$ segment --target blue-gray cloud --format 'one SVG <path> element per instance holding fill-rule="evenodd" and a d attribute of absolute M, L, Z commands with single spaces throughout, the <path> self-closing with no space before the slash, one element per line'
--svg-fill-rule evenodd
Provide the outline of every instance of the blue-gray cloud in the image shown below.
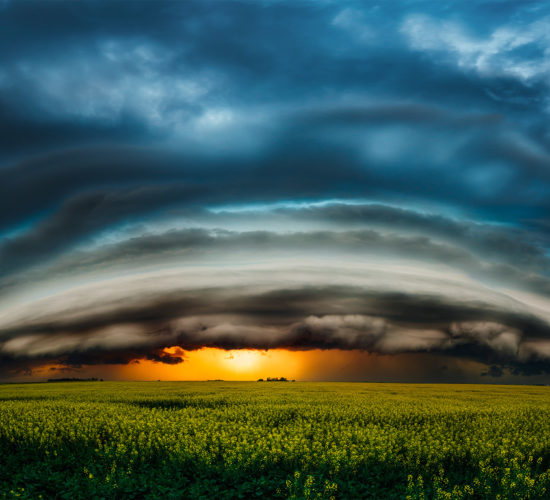
<path fill-rule="evenodd" d="M 141 355 L 153 359 L 169 341 L 189 342 L 173 332 L 162 341 L 133 346 L 130 339 L 118 347 L 103 333 L 82 339 L 79 323 L 37 322 L 40 336 L 51 331 L 51 350 L 47 336 L 39 338 L 43 351 L 13 337 L 30 335 L 28 322 L 6 323 L 14 308 L 33 303 L 43 313 L 40 297 L 85 288 L 90 281 L 157 272 L 168 265 L 194 273 L 202 265 L 237 269 L 244 262 L 277 266 L 294 262 L 305 271 L 307 258 L 325 260 L 328 265 L 373 262 L 391 276 L 399 264 L 415 270 L 431 287 L 443 282 L 440 298 L 430 298 L 418 322 L 416 289 L 406 292 L 408 308 L 394 295 L 376 303 L 381 310 L 354 308 L 343 299 L 336 311 L 322 298 L 274 327 L 262 323 L 252 291 L 235 312 L 243 316 L 241 344 L 232 335 L 216 337 L 214 345 L 363 348 L 383 352 L 390 345 L 332 318 L 327 329 L 306 318 L 354 314 L 374 316 L 392 325 L 391 345 L 411 346 L 397 341 L 403 327 L 444 335 L 421 348 L 486 360 L 491 375 L 506 367 L 524 372 L 546 370 L 550 266 L 550 34 L 550 7 L 543 1 L 487 0 L 467 3 L 396 0 L 378 3 L 353 1 L 109 2 L 2 2 L 0 13 L 0 307 L 0 355 L 34 358 L 37 352 L 84 358 L 83 351 L 112 352 L 115 360 Z M 175 298 L 148 296 L 144 308 L 154 310 L 151 319 L 136 318 L 126 291 L 114 299 L 126 304 L 96 327 L 104 330 L 130 321 L 141 329 L 181 319 L 178 287 L 168 286 Z M 462 318 L 463 304 L 452 301 L 444 276 L 467 280 L 473 288 L 508 297 L 525 309 L 507 317 L 506 306 L 470 308 Z M 505 355 L 489 341 L 502 335 L 481 324 L 498 324 L 524 347 Z M 455 322 L 473 322 L 479 326 L 450 333 Z M 404 310 L 398 321 L 388 313 L 391 301 Z M 450 334 L 474 340 L 445 345 Z M 337 274 L 318 286 L 336 286 Z M 281 283 L 272 293 L 291 294 Z M 299 286 L 309 290 L 309 274 Z M 160 301 L 171 307 L 152 307 Z"/>

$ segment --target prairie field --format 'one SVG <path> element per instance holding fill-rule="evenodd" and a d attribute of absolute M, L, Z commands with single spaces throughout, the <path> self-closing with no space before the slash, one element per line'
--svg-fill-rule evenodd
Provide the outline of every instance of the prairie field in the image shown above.
<path fill-rule="evenodd" d="M 267 382 L 68 382 L 0 386 L 0 498 L 245 498 L 438 498 L 517 499 L 550 497 L 550 387 L 525 386 Z"/>

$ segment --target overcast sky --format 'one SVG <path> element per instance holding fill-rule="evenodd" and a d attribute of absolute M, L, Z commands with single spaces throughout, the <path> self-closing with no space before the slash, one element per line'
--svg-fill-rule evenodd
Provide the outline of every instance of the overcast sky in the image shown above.
<path fill-rule="evenodd" d="M 76 368 L 146 359 L 170 365 L 187 361 L 163 350 L 174 345 L 188 351 L 210 346 L 227 349 L 354 350 L 424 359 L 473 362 L 479 381 L 545 382 L 550 374 L 550 7 L 548 2 L 523 0 L 431 1 L 252 0 L 230 1 L 2 1 L 0 10 L 0 378 L 19 376 L 47 363 Z M 436 368 L 428 379 L 440 380 Z M 411 363 L 411 380 L 418 378 Z"/>

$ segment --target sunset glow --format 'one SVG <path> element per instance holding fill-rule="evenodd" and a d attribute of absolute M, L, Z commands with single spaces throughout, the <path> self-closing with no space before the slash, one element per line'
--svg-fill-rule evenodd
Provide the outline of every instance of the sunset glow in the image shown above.
<path fill-rule="evenodd" d="M 183 357 L 183 361 L 175 364 L 145 360 L 134 360 L 126 364 L 105 364 L 75 368 L 49 364 L 35 366 L 31 372 L 18 374 L 16 381 L 45 380 L 50 378 L 93 377 L 107 380 L 168 381 L 187 380 L 191 381 L 212 380 L 242 381 L 284 377 L 289 380 L 306 381 L 347 381 L 400 382 L 412 380 L 416 382 L 429 382 L 437 378 L 439 382 L 476 381 L 475 374 L 484 371 L 484 365 L 478 362 L 449 358 L 442 361 L 438 356 L 426 354 L 379 355 L 357 350 L 314 350 L 302 351 L 279 349 L 267 350 L 225 350 L 213 348 L 206 348 L 190 351 L 183 351 L 178 347 L 171 347 L 164 350 L 169 355 Z M 514 381 L 508 377 L 500 376 L 500 382 Z M 533 377 L 533 381 L 543 381 L 544 377 Z"/>
<path fill-rule="evenodd" d="M 149 380 L 153 379 L 168 380 L 204 380 L 213 379 L 236 380 L 253 380 L 270 376 L 287 376 L 287 378 L 298 378 L 301 374 L 299 356 L 293 353 L 283 350 L 260 351 L 256 350 L 226 350 L 206 348 L 186 352 L 183 363 L 172 365 L 142 360 L 117 368 L 115 372 L 119 377 L 138 380 Z M 178 350 L 173 347 L 165 350 L 170 353 Z"/>

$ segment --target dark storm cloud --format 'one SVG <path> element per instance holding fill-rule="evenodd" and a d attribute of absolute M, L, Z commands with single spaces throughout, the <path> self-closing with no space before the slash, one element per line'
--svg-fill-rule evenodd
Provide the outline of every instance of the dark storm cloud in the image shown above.
<path fill-rule="evenodd" d="M 123 192 L 109 191 L 84 194 L 69 200 L 60 207 L 54 215 L 34 225 L 33 229 L 13 238 L 6 238 L 0 246 L 0 275 L 10 272 L 14 273 L 37 262 L 43 262 L 53 255 L 62 251 L 71 250 L 75 244 L 87 238 L 112 224 L 130 222 L 140 215 L 177 204 L 180 200 L 185 199 L 189 202 L 195 197 L 197 189 L 193 187 L 172 185 L 158 186 L 150 185 Z"/>
<path fill-rule="evenodd" d="M 549 43 L 550 8 L 543 2 L 482 1 L 468 3 L 395 0 L 379 3 L 358 1 L 7 2 L 0 4 L 0 366 L 31 366 L 38 358 L 76 366 L 91 363 L 125 363 L 139 358 L 174 364 L 183 358 L 162 351 L 175 344 L 192 350 L 204 345 L 223 348 L 364 349 L 376 352 L 433 352 L 485 361 L 490 377 L 505 368 L 512 373 L 548 372 L 548 319 L 544 312 L 550 292 L 548 214 L 550 213 Z M 249 282 L 218 288 L 200 277 L 184 291 L 170 282 L 164 291 L 139 287 L 116 296 L 116 279 L 171 264 L 191 275 L 197 262 L 234 270 L 240 276 L 235 262 L 266 261 L 274 267 L 302 259 L 288 279 L 297 285 L 253 292 Z M 363 264 L 381 256 L 396 265 L 410 265 L 432 291 L 399 290 L 388 263 L 392 292 L 351 286 L 343 269 L 352 258 Z M 113 301 L 101 301 L 89 289 L 74 288 L 80 302 L 69 312 L 55 302 L 73 287 L 86 287 L 90 280 L 111 279 Z M 316 287 L 316 276 L 298 274 L 308 267 L 302 262 L 316 256 L 330 265 L 339 260 L 342 277 L 337 270 Z M 446 279 L 457 274 L 479 284 L 470 300 L 455 300 Z M 515 302 L 513 292 L 530 292 L 529 300 Z M 26 303 L 26 314 L 12 316 Z M 193 321 L 193 317 L 225 317 Z"/>
<path fill-rule="evenodd" d="M 317 132 L 306 127 L 295 133 L 293 119 L 278 122 L 279 133 L 266 142 L 264 150 L 247 156 L 235 154 L 219 158 L 192 153 L 186 154 L 134 149 L 107 148 L 76 150 L 69 153 L 51 154 L 2 169 L 5 180 L 0 189 L 2 214 L 0 221 L 5 228 L 14 228 L 45 217 L 63 219 L 63 203 L 70 204 L 96 190 L 115 197 L 126 191 L 128 196 L 134 196 L 136 191 L 149 189 L 149 185 L 174 184 L 199 185 L 203 191 L 201 203 L 220 203 L 265 201 L 281 199 L 318 199 L 326 197 L 365 197 L 386 198 L 393 203 L 400 196 L 413 203 L 423 200 L 460 206 L 463 199 L 467 199 L 471 213 L 485 214 L 490 219 L 512 220 L 517 224 L 526 218 L 537 222 L 547 210 L 550 188 L 546 158 L 542 152 L 525 152 L 536 158 L 531 161 L 535 170 L 530 172 L 529 162 L 520 156 L 508 154 L 511 148 L 518 152 L 527 146 L 514 145 L 514 141 L 502 139 L 502 150 L 493 147 L 495 139 L 485 142 L 483 154 L 472 160 L 472 151 L 479 149 L 479 140 L 463 150 L 469 150 L 461 164 L 472 164 L 467 169 L 458 166 L 461 153 L 439 159 L 421 156 L 423 163 L 400 160 L 391 143 L 385 144 L 398 132 L 383 132 L 384 125 L 374 133 L 383 143 L 371 142 L 376 150 L 370 158 L 368 151 L 360 153 L 356 138 L 348 144 L 336 133 L 321 145 Z M 135 215 L 160 209 L 164 204 L 145 197 L 141 205 L 135 201 Z M 395 109 L 372 109 L 374 115 L 388 112 L 393 116 Z M 114 213 L 111 221 L 106 217 L 99 230 L 117 220 Z M 181 204 L 190 204 L 183 191 L 179 199 Z M 335 126 L 341 127 L 340 117 L 331 115 Z M 413 153 L 410 145 L 404 146 L 403 154 Z M 487 168 L 478 162 L 498 163 Z M 225 184 L 223 191 L 218 188 L 222 180 Z M 165 188 L 175 193 L 173 185 Z M 442 171 L 440 162 L 447 162 Z M 400 108 L 399 113 L 409 112 Z"/>
<path fill-rule="evenodd" d="M 156 263 L 215 262 L 228 257 L 253 259 L 259 254 L 277 259 L 302 255 L 360 259 L 375 258 L 380 255 L 448 266 L 452 269 L 459 269 L 479 280 L 524 289 L 550 297 L 550 280 L 546 277 L 524 269 L 547 269 L 548 263 L 540 248 L 516 241 L 509 235 L 489 227 L 477 227 L 439 217 L 432 217 L 382 206 L 362 207 L 326 207 L 305 208 L 305 217 L 324 215 L 323 220 L 338 220 L 338 215 L 345 215 L 345 222 L 376 223 L 384 222 L 383 229 L 423 229 L 425 233 L 445 237 L 465 248 L 453 246 L 414 232 L 410 235 L 386 234 L 373 230 L 292 232 L 283 234 L 265 231 L 253 231 L 239 232 L 223 230 L 185 229 L 132 237 L 115 244 L 105 245 L 90 251 L 75 251 L 48 267 L 18 272 L 1 280 L 2 295 L 9 295 L 13 290 L 32 283 L 86 273 L 90 275 L 99 270 L 107 272 L 122 268 L 138 268 Z M 37 233 L 36 241 L 30 240 L 4 245 L 3 252 L 11 267 L 4 272 L 17 270 L 17 262 L 22 267 L 39 253 L 41 261 L 57 247 L 44 247 Z M 77 223 L 82 214 L 73 207 L 68 212 L 76 235 L 90 228 Z M 469 251 L 471 246 L 492 260 L 499 257 L 517 265 L 480 261 Z M 91 203 L 96 218 L 100 218 L 105 209 L 98 208 L 103 198 L 92 197 Z M 124 218 L 123 207 L 131 205 L 131 198 L 121 200 L 115 213 Z M 65 244 L 65 232 L 54 239 L 44 238 L 61 246 Z M 385 218 L 389 214 L 394 214 L 393 224 L 388 224 Z M 166 204 L 172 200 L 162 191 Z M 401 225 L 404 221 L 410 221 L 406 228 Z M 108 214 L 113 207 L 109 203 Z"/>
<path fill-rule="evenodd" d="M 484 376 L 495 377 L 500 377 L 503 375 L 503 371 L 501 367 L 496 365 L 491 365 L 486 372 L 484 372 L 480 375 Z"/>
<path fill-rule="evenodd" d="M 84 193 L 101 189 L 107 196 L 109 191 L 134 190 L 139 187 L 152 185 L 156 187 L 176 182 L 200 186 L 204 191 L 201 201 L 207 204 L 226 203 L 238 200 L 244 201 L 275 200 L 281 197 L 316 197 L 328 194 L 344 195 L 349 187 L 351 194 L 358 194 L 362 187 L 353 188 L 353 183 L 368 178 L 368 173 L 362 172 L 350 152 L 346 155 L 350 163 L 337 173 L 332 170 L 343 148 L 317 146 L 309 140 L 300 151 L 286 151 L 279 145 L 259 156 L 211 158 L 207 155 L 177 154 L 169 151 L 111 148 L 87 149 L 49 155 L 5 168 L 2 172 L 6 182 L 1 184 L 2 224 L 8 226 L 23 223 L 26 218 L 35 218 L 41 215 L 41 209 L 47 209 L 46 215 L 59 206 L 62 200 L 76 198 Z M 156 204 L 147 200 L 142 203 L 156 209 Z M 181 201 L 184 205 L 187 200 L 182 193 Z M 28 198 L 28 203 L 20 203 Z"/>
<path fill-rule="evenodd" d="M 437 188 L 454 185 L 454 195 L 447 194 L 444 189 L 436 195 L 427 180 L 430 171 L 415 170 L 420 181 L 426 175 L 426 182 L 412 186 L 406 178 L 392 181 L 387 169 L 370 169 L 362 167 L 357 153 L 344 146 L 319 146 L 312 140 L 292 141 L 287 148 L 280 144 L 264 153 L 238 162 L 235 157 L 224 160 L 206 159 L 201 163 L 198 158 L 165 153 L 154 158 L 152 151 L 93 150 L 53 156 L 4 169 L 6 180 L 0 189 L 3 224 L 5 228 L 30 227 L 0 243 L 3 268 L 14 271 L 66 250 L 122 222 L 134 222 L 140 217 L 151 216 L 170 207 L 195 208 L 206 205 L 240 202 L 275 201 L 279 199 L 371 196 L 380 198 L 392 188 L 392 198 L 400 193 L 412 203 L 433 193 L 432 200 L 460 198 L 469 188 L 468 179 L 457 182 L 453 172 L 440 174 Z M 386 217 L 396 227 L 394 215 L 404 224 L 440 226 L 438 231 L 455 240 L 461 235 L 483 251 L 493 248 L 493 253 L 526 253 L 520 257 L 536 267 L 547 266 L 544 251 L 529 241 L 542 238 L 517 228 L 510 231 L 527 236 L 528 240 L 502 236 L 505 231 L 493 231 L 487 234 L 454 222 L 446 226 L 445 220 L 421 221 L 419 216 L 394 212 Z M 546 185 L 535 179 L 522 184 L 520 178 L 515 181 L 516 193 L 508 198 L 509 185 L 488 190 L 491 179 L 487 179 L 487 195 L 471 196 L 470 210 L 492 213 L 498 208 L 487 204 L 500 192 L 504 197 L 498 205 L 500 217 L 513 210 L 523 219 L 529 217 L 535 220 L 547 207 L 549 198 L 539 201 L 546 191 Z M 372 219 L 383 218 L 384 214 L 377 215 L 374 208 L 363 208 Z M 498 238 L 511 245 L 499 246 Z M 344 157 L 348 163 L 338 165 Z M 28 197 L 29 203 L 20 202 Z M 476 233 L 482 236 L 477 242 Z"/>
<path fill-rule="evenodd" d="M 357 125 L 374 126 L 399 123 L 416 125 L 427 124 L 438 126 L 458 127 L 469 126 L 490 126 L 499 125 L 504 119 L 504 115 L 494 114 L 466 114 L 454 113 L 421 103 L 402 103 L 394 104 L 368 106 L 356 106 L 342 107 L 313 110 L 302 118 L 301 123 L 308 125 L 323 126 L 353 126 Z"/>
<path fill-rule="evenodd" d="M 522 266 L 535 270 L 547 270 L 550 264 L 544 247 L 539 240 L 538 232 L 523 231 L 519 228 L 504 228 L 493 225 L 462 221 L 446 216 L 378 204 L 353 204 L 332 203 L 321 206 L 315 205 L 297 208 L 276 208 L 276 212 L 292 217 L 329 222 L 338 227 L 347 227 L 368 226 L 381 227 L 405 233 L 418 233 L 462 247 L 482 256 Z"/>
<path fill-rule="evenodd" d="M 24 364 L 28 360 L 39 359 L 72 365 L 108 363 L 123 363 L 142 358 L 167 363 L 179 363 L 182 358 L 163 353 L 162 348 L 176 345 L 187 351 L 211 346 L 225 349 L 360 349 L 375 353 L 432 352 L 511 367 L 519 372 L 533 360 L 539 370 L 550 371 L 547 351 L 550 340 L 550 325 L 535 316 L 480 302 L 461 302 L 442 297 L 373 292 L 356 287 L 339 286 L 276 290 L 253 295 L 242 289 L 215 289 L 167 293 L 163 296 L 126 297 L 116 305 L 103 304 L 104 312 L 84 304 L 81 311 L 69 309 L 52 317 L 44 316 L 21 321 L 17 325 L 0 329 L 2 354 L 7 360 L 18 359 Z"/>
<path fill-rule="evenodd" d="M 0 376 L 5 377 L 22 374 L 27 375 L 33 375 L 33 370 L 40 369 L 44 364 L 51 363 L 61 366 L 51 367 L 50 371 L 67 372 L 76 372 L 85 365 L 96 365 L 101 364 L 116 365 L 127 364 L 141 360 L 147 360 L 171 365 L 175 365 L 184 362 L 184 355 L 174 355 L 164 352 L 162 348 L 157 349 L 149 347 L 141 349 L 130 348 L 111 351 L 99 350 L 83 352 L 76 352 L 59 356 L 46 355 L 33 358 L 22 358 L 18 356 L 13 356 L 0 354 Z"/>
<path fill-rule="evenodd" d="M 84 124 L 76 124 L 61 120 L 30 120 L 23 115 L 20 108 L 14 109 L 7 103 L 3 103 L 0 96 L 0 147 L 4 156 L 3 162 L 12 156 L 16 157 L 21 156 L 22 150 L 26 154 L 40 152 L 44 150 L 72 147 L 79 144 L 97 143 L 119 141 L 124 142 L 143 135 L 143 126 L 129 119 L 117 124 L 98 124 L 94 123 Z"/>
<path fill-rule="evenodd" d="M 443 2 L 441 6 L 423 2 L 376 4 L 319 2 L 229 2 L 210 4 L 191 2 L 167 2 L 155 7 L 147 3 L 109 2 L 82 2 L 77 9 L 68 2 L 14 2 L 3 11 L 0 44 L 4 45 L 3 95 L 21 112 L 10 121 L 26 120 L 31 133 L 34 127 L 54 122 L 84 136 L 88 127 L 90 143 L 100 140 L 94 126 L 114 136 L 118 130 L 128 141 L 152 142 L 168 133 L 175 120 L 183 125 L 214 105 L 248 108 L 267 103 L 285 109 L 314 99 L 321 103 L 341 100 L 341 95 L 349 94 L 390 101 L 409 101 L 410 109 L 427 104 L 469 110 L 483 116 L 519 116 L 525 123 L 524 131 L 530 133 L 531 124 L 543 122 L 539 105 L 548 91 L 544 85 L 496 72 L 479 73 L 456 66 L 447 56 L 456 52 L 452 39 L 437 52 L 430 45 L 418 48 L 413 35 L 402 26 L 414 26 L 414 16 L 424 12 L 437 30 L 443 31 L 452 4 Z M 507 3 L 508 18 L 482 8 L 462 7 L 461 15 L 452 16 L 454 22 L 470 26 L 470 36 L 489 37 L 501 27 L 528 28 L 542 16 Z M 200 92 L 177 91 L 178 85 L 189 80 L 200 87 Z M 523 96 L 521 104 L 507 102 L 506 95 Z M 536 64 L 541 54 L 524 56 L 529 64 Z M 535 36 L 524 45 L 538 47 L 542 40 Z M 508 47 L 495 47 L 495 58 L 507 51 Z M 36 146 L 36 139 L 30 134 L 26 146 Z M 67 134 L 58 134 L 58 145 L 64 144 Z M 45 65 L 42 55 L 46 52 L 51 56 Z M 49 148 L 55 147 L 56 138 L 52 135 Z M 475 34 L 477 24 L 484 29 Z M 24 132 L 14 138 L 24 140 Z M 517 26 L 509 21 L 515 17 Z M 495 102 L 494 96 L 504 96 Z"/>
<path fill-rule="evenodd" d="M 197 162 L 187 155 L 176 156 L 165 151 L 115 146 L 107 147 L 76 149 L 34 157 L 8 166 L 1 170 L 4 182 L 0 185 L 0 205 L 2 213 L 0 219 L 2 227 L 7 228 L 23 224 L 27 219 L 36 220 L 48 215 L 68 199 L 75 198 L 85 193 L 101 190 L 107 195 L 118 190 L 134 190 L 141 187 L 156 186 L 186 179 L 192 180 L 200 176 L 196 173 Z"/>

